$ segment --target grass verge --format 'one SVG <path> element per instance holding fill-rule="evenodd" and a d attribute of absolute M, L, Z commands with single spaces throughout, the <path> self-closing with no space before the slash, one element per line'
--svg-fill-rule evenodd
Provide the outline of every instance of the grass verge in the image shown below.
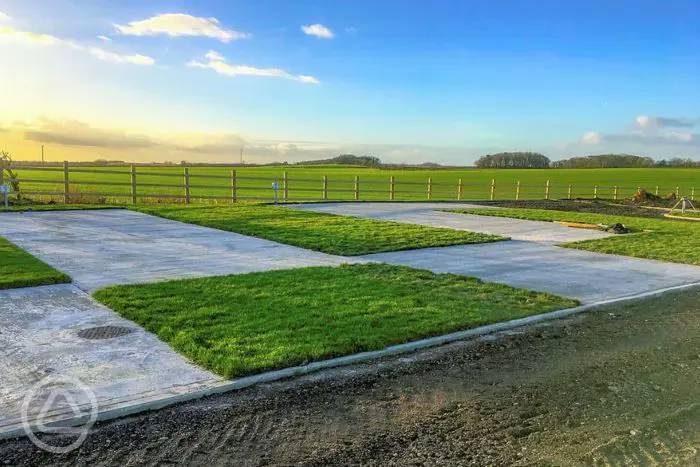
<path fill-rule="evenodd" d="M 382 264 L 360 264 L 335 267 L 315 267 L 135 285 L 108 287 L 93 294 L 97 300 L 157 335 L 191 360 L 225 377 L 236 377 L 364 351 L 380 349 L 394 344 L 577 305 L 576 301 L 548 294 L 520 289 L 461 276 Z"/>
<path fill-rule="evenodd" d="M 505 239 L 498 236 L 457 230 L 337 215 L 259 204 L 243 204 L 236 206 L 141 206 L 135 209 L 141 212 L 179 221 L 253 236 L 336 255 L 351 256 L 382 252 L 465 244 L 492 242 Z"/>
<path fill-rule="evenodd" d="M 0 237 L 0 289 L 3 289 L 63 283 L 70 282 L 70 278 L 66 275 L 54 269 L 40 260 L 18 247 L 4 238 Z"/>
<path fill-rule="evenodd" d="M 535 209 L 461 209 L 448 212 L 543 221 L 578 222 L 610 225 L 619 222 L 639 233 L 632 235 L 618 235 L 600 239 L 566 243 L 561 246 L 590 251 L 696 265 L 700 265 L 700 223 L 672 219 L 646 218 L 578 212 Z"/>

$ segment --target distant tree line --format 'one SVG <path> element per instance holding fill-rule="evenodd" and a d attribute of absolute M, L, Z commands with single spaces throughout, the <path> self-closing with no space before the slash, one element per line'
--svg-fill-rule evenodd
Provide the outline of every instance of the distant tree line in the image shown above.
<path fill-rule="evenodd" d="M 553 168 L 624 168 L 647 167 L 655 167 L 655 162 L 652 158 L 648 157 L 634 155 L 620 154 L 605 154 L 601 155 L 596 155 L 575 157 L 551 163 Z"/>
<path fill-rule="evenodd" d="M 656 162 L 655 166 L 658 167 L 700 167 L 700 161 L 695 161 L 691 159 L 687 158 L 673 158 L 669 160 L 664 159 Z"/>
<path fill-rule="evenodd" d="M 608 154 L 573 157 L 563 160 L 552 162 L 544 155 L 532 152 L 505 152 L 496 154 L 486 155 L 478 159 L 475 164 L 477 168 L 509 168 L 513 169 L 542 168 L 639 168 L 662 167 L 700 167 L 700 162 L 687 158 L 678 158 L 656 161 L 649 157 L 625 154 Z"/>
<path fill-rule="evenodd" d="M 332 158 L 317 160 L 299 162 L 298 165 L 351 165 L 369 167 L 380 167 L 383 165 L 381 160 L 377 157 L 371 156 L 358 156 L 351 154 L 342 154 Z"/>
<path fill-rule="evenodd" d="M 673 158 L 669 160 L 662 160 L 656 161 L 649 157 L 624 154 L 605 154 L 601 155 L 597 155 L 578 157 L 574 157 L 564 160 L 553 162 L 551 166 L 554 168 L 638 168 L 661 167 L 700 167 L 700 161 L 695 161 L 688 158 Z"/>
<path fill-rule="evenodd" d="M 533 152 L 504 152 L 495 154 L 487 155 L 480 157 L 476 162 L 477 168 L 508 168 L 515 169 L 538 168 L 548 168 L 551 160 L 542 154 Z"/>

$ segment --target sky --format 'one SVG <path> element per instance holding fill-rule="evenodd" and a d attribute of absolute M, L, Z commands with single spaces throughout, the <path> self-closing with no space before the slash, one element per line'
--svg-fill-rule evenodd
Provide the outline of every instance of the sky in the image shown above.
<path fill-rule="evenodd" d="M 343 153 L 376 156 L 387 162 L 469 164 L 483 154 L 505 151 L 539 151 L 556 160 L 576 155 L 622 152 L 659 158 L 700 158 L 700 0 L 477 1 L 251 0 L 146 1 L 70 0 L 0 0 L 0 146 L 19 160 L 39 159 L 43 143 L 47 160 L 87 160 L 239 162 L 241 147 L 246 162 L 264 163 L 328 158 Z"/>

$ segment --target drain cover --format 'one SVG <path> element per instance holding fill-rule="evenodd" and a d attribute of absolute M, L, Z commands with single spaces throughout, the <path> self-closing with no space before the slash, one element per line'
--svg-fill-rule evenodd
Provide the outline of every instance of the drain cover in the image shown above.
<path fill-rule="evenodd" d="M 90 328 L 83 329 L 78 332 L 78 336 L 82 338 L 94 340 L 114 338 L 122 336 L 133 332 L 133 329 L 121 326 L 99 326 Z"/>

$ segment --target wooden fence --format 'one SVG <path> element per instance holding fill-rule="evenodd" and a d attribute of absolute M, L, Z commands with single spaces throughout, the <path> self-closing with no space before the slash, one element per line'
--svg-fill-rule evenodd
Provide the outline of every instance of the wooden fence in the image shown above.
<path fill-rule="evenodd" d="M 286 170 L 279 176 L 240 176 L 235 167 L 213 166 L 166 166 L 142 165 L 93 167 L 65 162 L 60 166 L 26 165 L 14 164 L 8 168 L 29 176 L 9 176 L 0 166 L 0 183 L 19 185 L 19 191 L 15 190 L 13 196 L 48 199 L 66 203 L 101 202 L 107 203 L 172 202 L 186 203 L 199 202 L 236 202 L 240 200 L 250 200 L 290 202 L 303 201 L 382 201 L 443 201 L 601 198 L 617 200 L 632 196 L 640 187 L 665 196 L 671 192 L 695 199 L 695 187 L 666 187 L 662 192 L 660 186 L 648 187 L 629 184 L 553 184 L 548 180 L 543 184 L 523 183 L 519 180 L 497 184 L 495 180 L 466 183 L 460 178 L 451 183 L 434 181 L 432 176 L 418 182 L 415 176 L 406 176 L 406 181 L 392 174 L 381 180 L 376 175 L 363 180 L 360 175 L 334 179 L 325 174 L 318 177 L 290 177 Z M 216 173 L 199 173 L 192 170 L 215 169 Z"/>

